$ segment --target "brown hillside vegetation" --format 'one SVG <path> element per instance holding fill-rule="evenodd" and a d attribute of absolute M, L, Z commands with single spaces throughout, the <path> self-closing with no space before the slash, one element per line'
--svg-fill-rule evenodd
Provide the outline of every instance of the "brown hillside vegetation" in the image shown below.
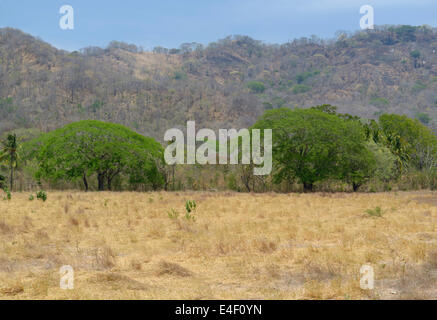
<path fill-rule="evenodd" d="M 52 192 L 46 202 L 29 200 L 29 194 L 18 193 L 9 201 L 0 201 L 0 298 L 9 299 L 323 299 L 389 299 L 400 298 L 437 299 L 437 208 L 435 204 L 436 192 L 367 194 L 288 194 L 187 193 L 102 193 Z M 375 289 L 370 292 L 359 288 L 359 269 L 364 264 L 370 264 L 375 270 Z M 59 267 L 70 264 L 75 270 L 75 290 L 60 290 L 59 285 Z M 196 200 L 195 220 L 184 218 L 186 200 Z"/>
<path fill-rule="evenodd" d="M 426 26 L 384 26 L 373 31 L 361 32 L 351 35 L 340 34 L 336 40 L 323 40 L 316 37 L 299 39 L 280 45 L 265 44 L 245 36 L 229 37 L 210 44 L 206 47 L 198 44 L 184 44 L 178 49 L 155 48 L 152 52 L 146 52 L 133 45 L 113 41 L 106 49 L 92 47 L 71 53 L 54 48 L 46 43 L 20 31 L 8 28 L 0 30 L 0 131 L 24 127 L 31 127 L 46 131 L 80 119 L 97 119 L 124 124 L 142 133 L 162 140 L 164 132 L 169 128 L 185 126 L 186 120 L 195 120 L 199 126 L 214 128 L 245 127 L 253 124 L 265 109 L 281 107 L 306 107 L 328 103 L 339 106 L 339 111 L 367 117 L 376 117 L 382 112 L 406 114 L 413 117 L 417 116 L 435 129 L 437 117 L 437 63 L 436 30 Z"/>

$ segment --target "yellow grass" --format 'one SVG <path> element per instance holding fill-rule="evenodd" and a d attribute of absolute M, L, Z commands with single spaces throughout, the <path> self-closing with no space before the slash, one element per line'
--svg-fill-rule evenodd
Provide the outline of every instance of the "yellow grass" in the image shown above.
<path fill-rule="evenodd" d="M 362 299 L 437 298 L 437 209 L 434 205 L 437 193 L 331 194 L 288 194 L 184 193 L 105 193 L 49 192 L 47 202 L 29 200 L 29 193 L 14 194 L 11 201 L 0 200 L 0 298 L 5 299 Z M 70 264 L 75 270 L 75 290 L 62 290 L 59 286 L 59 267 Z M 375 270 L 375 290 L 360 289 L 360 266 L 370 264 Z M 186 200 L 196 200 L 195 222 L 184 219 Z M 372 216 L 365 211 L 380 206 L 383 217 Z M 173 209 L 179 213 L 178 219 L 171 219 L 168 214 Z"/>

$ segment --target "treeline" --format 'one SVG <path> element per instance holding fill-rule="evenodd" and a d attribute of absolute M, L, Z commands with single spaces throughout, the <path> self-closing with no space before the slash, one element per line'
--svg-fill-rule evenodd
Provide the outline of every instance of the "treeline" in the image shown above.
<path fill-rule="evenodd" d="M 253 165 L 181 165 L 169 166 L 164 163 L 164 147 L 152 138 L 145 137 L 121 125 L 92 120 L 79 121 L 28 140 L 11 132 L 2 141 L 0 155 L 0 185 L 6 190 L 24 190 L 38 188 L 58 189 L 105 190 L 115 191 L 130 190 L 142 191 L 153 190 L 231 190 L 244 192 L 339 191 L 380 191 L 437 188 L 437 137 L 419 121 L 403 115 L 389 114 L 380 115 L 378 122 L 336 112 L 337 108 L 330 105 L 321 105 L 306 109 L 291 109 L 283 108 L 266 111 L 251 128 L 256 129 L 273 129 L 273 172 L 268 176 L 253 176 Z"/>

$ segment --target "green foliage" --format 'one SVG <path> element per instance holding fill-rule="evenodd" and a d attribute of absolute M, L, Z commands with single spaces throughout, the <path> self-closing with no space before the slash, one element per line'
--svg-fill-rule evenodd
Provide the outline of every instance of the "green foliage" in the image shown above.
<path fill-rule="evenodd" d="M 388 100 L 386 98 L 378 97 L 372 97 L 369 102 L 372 105 L 381 107 L 388 106 L 390 104 Z"/>
<path fill-rule="evenodd" d="M 418 113 L 417 112 L 416 117 L 419 121 L 425 125 L 428 125 L 431 120 L 431 118 L 428 114 L 424 113 Z"/>
<path fill-rule="evenodd" d="M 100 101 L 95 101 L 89 108 L 91 112 L 95 113 L 100 109 L 103 107 L 104 103 Z"/>
<path fill-rule="evenodd" d="M 387 147 L 381 144 L 376 143 L 372 140 L 369 140 L 367 143 L 368 148 L 370 149 L 374 156 L 375 160 L 375 165 L 373 173 L 373 177 L 382 182 L 388 182 L 396 177 L 397 173 L 397 166 L 396 168 L 397 159 L 395 155 L 393 155 Z"/>
<path fill-rule="evenodd" d="M 307 80 L 308 79 L 321 73 L 320 72 L 319 70 L 318 70 L 316 70 L 312 72 L 308 71 L 298 74 L 297 74 L 295 78 L 297 83 L 300 84 L 301 84 Z"/>
<path fill-rule="evenodd" d="M 341 167 L 343 171 L 340 177 L 340 179 L 345 181 L 352 185 L 353 190 L 356 191 L 366 182 L 373 176 L 377 165 L 376 157 L 367 143 L 363 144 L 356 144 L 354 148 L 361 148 L 361 150 L 358 149 L 352 150 L 351 154 L 345 155 L 344 154 L 341 160 L 342 162 Z"/>
<path fill-rule="evenodd" d="M 365 136 L 363 128 L 358 121 L 345 119 L 334 114 L 330 114 L 316 109 L 298 109 L 294 110 L 284 109 L 277 109 L 266 112 L 252 128 L 273 130 L 273 157 L 275 164 L 275 182 L 279 183 L 284 180 L 291 182 L 296 178 L 302 183 L 307 191 L 312 190 L 315 182 L 330 178 L 337 179 L 348 177 L 354 175 L 361 175 L 358 170 L 361 163 L 359 158 L 371 158 L 365 143 Z"/>
<path fill-rule="evenodd" d="M 383 213 L 380 207 L 379 206 L 374 209 L 369 209 L 365 211 L 369 216 L 376 217 L 382 217 L 383 215 Z"/>
<path fill-rule="evenodd" d="M 247 86 L 252 93 L 263 93 L 265 90 L 265 86 L 262 82 L 256 81 L 252 81 L 247 83 Z"/>
<path fill-rule="evenodd" d="M 185 74 L 183 71 L 175 71 L 173 77 L 176 80 L 183 80 L 187 78 L 186 72 Z"/>
<path fill-rule="evenodd" d="M 173 220 L 174 220 L 178 219 L 179 215 L 179 214 L 176 210 L 172 208 L 168 213 L 169 218 Z"/>
<path fill-rule="evenodd" d="M 286 104 L 286 100 L 280 97 L 274 97 L 272 100 L 272 105 L 276 108 L 281 108 Z"/>
<path fill-rule="evenodd" d="M 10 182 L 9 189 L 13 191 L 14 172 L 18 165 L 18 161 L 20 158 L 21 151 L 21 146 L 19 145 L 17 137 L 15 133 L 7 135 L 6 139 L 0 141 L 0 163 L 4 162 L 8 165 L 10 173 L 10 178 L 9 176 Z"/>
<path fill-rule="evenodd" d="M 157 166 L 162 162 L 163 152 L 162 146 L 153 139 L 142 136 L 121 125 L 114 124 L 91 120 L 86 120 L 70 124 L 35 139 L 26 144 L 26 155 L 28 159 L 35 159 L 39 165 L 36 174 L 36 179 L 59 180 L 71 180 L 82 179 L 86 189 L 88 185 L 87 177 L 95 173 L 98 178 L 98 189 L 103 190 L 106 184 L 107 189 L 111 190 L 113 180 L 121 174 L 128 175 L 130 184 L 152 184 L 153 188 L 159 188 L 163 182 L 163 177 Z"/>
<path fill-rule="evenodd" d="M 273 108 L 273 107 L 272 103 L 268 102 L 263 102 L 263 106 L 265 110 L 269 110 Z"/>
<path fill-rule="evenodd" d="M 190 213 L 196 210 L 197 205 L 195 201 L 193 200 L 188 200 L 185 205 L 186 211 L 188 213 Z"/>
<path fill-rule="evenodd" d="M 293 94 L 298 94 L 305 93 L 311 91 L 312 88 L 309 86 L 302 84 L 296 84 L 292 89 Z"/>
<path fill-rule="evenodd" d="M 337 114 L 337 107 L 329 104 L 322 104 L 324 105 L 320 105 L 312 107 L 311 108 L 311 109 L 321 111 L 328 114 Z"/>
<path fill-rule="evenodd" d="M 433 167 L 437 158 L 437 138 L 430 129 L 425 126 L 416 119 L 411 119 L 404 115 L 385 114 L 380 117 L 379 122 L 381 129 L 385 139 L 385 144 L 398 159 L 398 165 L 401 173 L 405 167 L 413 167 L 420 170 Z"/>
<path fill-rule="evenodd" d="M 391 28 L 392 31 L 394 31 L 398 39 L 403 42 L 411 42 L 416 40 L 416 36 L 415 34 L 417 27 L 412 26 L 408 25 L 402 25 L 402 26 L 395 28 Z"/>
<path fill-rule="evenodd" d="M 415 59 L 416 59 L 420 58 L 421 54 L 420 51 L 416 50 L 410 52 L 410 56 Z"/>
<path fill-rule="evenodd" d="M 30 195 L 29 197 L 29 201 L 33 201 L 35 199 L 33 195 Z"/>
<path fill-rule="evenodd" d="M 47 193 L 45 191 L 41 190 L 37 192 L 37 199 L 39 199 L 43 201 L 44 203 L 47 199 Z"/>
<path fill-rule="evenodd" d="M 196 220 L 195 216 L 193 214 L 196 210 L 197 206 L 196 202 L 194 200 L 190 200 L 186 202 L 185 207 L 186 210 L 185 219 L 192 222 L 195 222 Z"/>
<path fill-rule="evenodd" d="M 411 89 L 413 93 L 416 93 L 426 89 L 427 87 L 427 85 L 419 81 L 415 83 Z"/>
<path fill-rule="evenodd" d="M 236 178 L 234 174 L 232 173 L 228 176 L 227 181 L 227 185 L 228 189 L 235 191 L 238 191 L 238 186 Z"/>
<path fill-rule="evenodd" d="M 191 222 L 195 222 L 196 221 L 196 217 L 192 214 L 187 212 L 184 217 L 187 221 Z"/>

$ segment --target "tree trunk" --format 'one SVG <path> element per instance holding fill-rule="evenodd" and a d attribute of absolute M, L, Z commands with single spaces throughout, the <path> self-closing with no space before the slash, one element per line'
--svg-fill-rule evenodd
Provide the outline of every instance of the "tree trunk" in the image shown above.
<path fill-rule="evenodd" d="M 312 192 L 313 190 L 313 183 L 311 182 L 305 182 L 303 183 L 304 185 L 304 192 Z"/>
<path fill-rule="evenodd" d="M 105 175 L 101 173 L 98 173 L 98 191 L 104 191 L 104 181 Z"/>
<path fill-rule="evenodd" d="M 10 192 L 14 191 L 13 190 L 13 166 L 11 162 L 10 169 Z M 12 163 L 12 160 L 11 161 Z"/>
<path fill-rule="evenodd" d="M 110 192 L 112 189 L 112 179 L 109 175 L 107 178 L 107 188 Z"/>
<path fill-rule="evenodd" d="M 87 180 L 86 174 L 84 171 L 83 176 L 83 182 L 85 187 L 85 191 L 87 192 L 89 188 Z"/>
<path fill-rule="evenodd" d="M 356 183 L 353 183 L 352 185 L 354 193 L 355 191 L 356 193 L 361 185 Z"/>

